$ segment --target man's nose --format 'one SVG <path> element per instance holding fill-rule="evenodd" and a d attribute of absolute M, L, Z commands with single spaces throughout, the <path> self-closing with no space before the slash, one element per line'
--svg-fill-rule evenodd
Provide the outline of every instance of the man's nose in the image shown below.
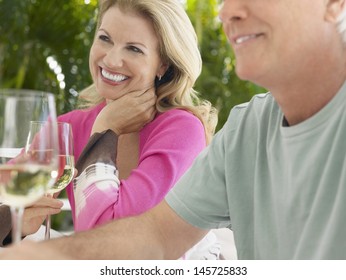
<path fill-rule="evenodd" d="M 219 12 L 219 16 L 221 20 L 224 24 L 226 24 L 231 21 L 240 20 L 246 18 L 248 14 L 248 4 L 249 0 L 225 0 Z"/>

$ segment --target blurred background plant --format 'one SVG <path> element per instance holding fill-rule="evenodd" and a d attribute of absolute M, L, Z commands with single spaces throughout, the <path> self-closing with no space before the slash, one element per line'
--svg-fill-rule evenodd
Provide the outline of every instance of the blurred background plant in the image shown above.
<path fill-rule="evenodd" d="M 55 93 L 58 115 L 76 108 L 78 92 L 91 84 L 88 62 L 89 51 L 93 38 L 95 28 L 98 0 L 0 0 L 0 88 L 18 88 L 37 89 Z M 210 100 L 219 111 L 219 120 L 217 131 L 221 128 L 227 119 L 229 111 L 234 105 L 248 101 L 255 94 L 265 90 L 249 82 L 239 80 L 236 76 L 234 66 L 236 62 L 223 31 L 217 15 L 218 11 L 218 0 L 181 0 L 197 32 L 203 63 L 202 73 L 196 84 L 195 88 L 203 98 Z M 63 215 L 59 215 L 53 221 L 53 228 L 61 228 L 71 223 Z"/>
<path fill-rule="evenodd" d="M 56 98 L 58 112 L 62 113 L 71 110 L 75 107 L 78 91 L 91 83 L 88 65 L 88 52 L 92 42 L 95 25 L 95 12 L 98 1 L 69 0 L 0 0 L 0 86 L 10 88 L 27 88 L 38 89 L 53 92 Z"/>

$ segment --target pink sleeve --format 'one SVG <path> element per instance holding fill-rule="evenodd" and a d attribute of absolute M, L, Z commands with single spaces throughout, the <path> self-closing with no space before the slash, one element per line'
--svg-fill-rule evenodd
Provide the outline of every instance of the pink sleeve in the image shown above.
<path fill-rule="evenodd" d="M 181 110 L 172 110 L 161 115 L 150 124 L 141 138 L 141 142 L 139 164 L 137 168 L 133 170 L 128 178 L 120 181 L 120 186 L 109 187 L 104 191 L 93 192 L 93 195 L 89 195 L 86 201 L 86 206 L 90 205 L 91 209 L 80 212 L 75 221 L 75 230 L 85 230 L 118 218 L 129 216 L 137 215 L 148 210 L 160 202 L 177 181 L 192 163 L 195 158 L 206 145 L 204 129 L 201 123 L 196 117 L 191 114 Z M 97 200 L 97 207 L 94 206 Z M 85 210 L 90 207 L 84 207 Z"/>

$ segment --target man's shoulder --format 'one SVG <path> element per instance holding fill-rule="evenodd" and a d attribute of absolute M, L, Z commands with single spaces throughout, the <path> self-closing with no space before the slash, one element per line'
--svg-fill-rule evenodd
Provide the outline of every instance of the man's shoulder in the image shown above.
<path fill-rule="evenodd" d="M 258 120 L 266 116 L 268 116 L 274 111 L 278 111 L 278 107 L 276 102 L 270 92 L 267 93 L 257 94 L 252 97 L 250 101 L 234 106 L 231 111 L 228 121 L 234 121 L 234 119 L 239 120 L 243 118 L 249 119 L 254 118 Z"/>
<path fill-rule="evenodd" d="M 276 102 L 273 97 L 270 93 L 265 93 L 263 94 L 258 94 L 252 97 L 250 101 L 242 104 L 237 105 L 233 107 L 225 124 L 223 128 L 224 133 L 225 137 L 234 137 L 239 134 L 240 135 L 247 135 L 252 137 L 256 137 L 260 130 L 262 131 L 274 129 L 279 122 L 277 121 L 283 116 Z"/>
<path fill-rule="evenodd" d="M 266 104 L 271 104 L 274 102 L 275 102 L 270 92 L 266 92 L 268 93 L 263 93 L 254 95 L 251 99 L 250 101 L 236 105 L 234 106 L 233 110 L 245 110 L 249 108 L 257 107 L 260 108 L 264 106 Z"/>

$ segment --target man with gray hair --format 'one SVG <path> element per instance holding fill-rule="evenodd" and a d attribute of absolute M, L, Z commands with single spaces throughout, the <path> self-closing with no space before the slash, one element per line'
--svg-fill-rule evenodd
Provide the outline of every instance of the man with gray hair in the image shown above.
<path fill-rule="evenodd" d="M 226 124 L 162 203 L 143 215 L 110 223 L 94 230 L 36 245 L 28 244 L 6 251 L 2 258 L 23 258 L 30 257 L 28 248 L 38 246 L 35 252 L 49 250 L 58 257 L 95 259 L 99 258 L 142 259 L 177 258 L 206 234 L 209 229 L 227 227 L 233 230 L 239 259 L 346 259 L 346 103 L 346 67 L 345 20 L 345 0 L 225 0 L 220 12 L 223 27 L 236 56 L 236 71 L 240 79 L 248 80 L 268 89 L 268 93 L 256 96 L 248 103 L 233 108 Z"/>

